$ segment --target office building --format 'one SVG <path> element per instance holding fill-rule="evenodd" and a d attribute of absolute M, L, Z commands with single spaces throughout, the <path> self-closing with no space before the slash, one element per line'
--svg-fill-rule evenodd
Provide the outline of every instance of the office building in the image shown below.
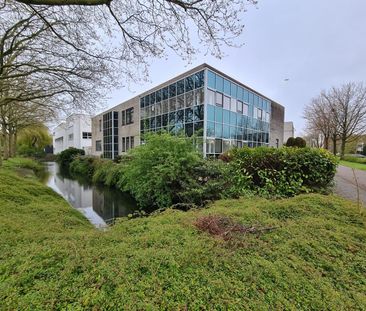
<path fill-rule="evenodd" d="M 162 84 L 106 111 L 92 118 L 92 152 L 96 155 L 102 155 L 106 158 L 113 158 L 142 143 L 144 133 L 151 132 L 167 131 L 173 134 L 184 134 L 188 136 L 194 136 L 198 149 L 206 156 L 217 156 L 235 146 L 241 147 L 245 145 L 250 147 L 283 145 L 284 107 L 275 102 L 251 88 L 208 65 L 203 64 Z M 276 113 L 271 113 L 272 109 Z"/>

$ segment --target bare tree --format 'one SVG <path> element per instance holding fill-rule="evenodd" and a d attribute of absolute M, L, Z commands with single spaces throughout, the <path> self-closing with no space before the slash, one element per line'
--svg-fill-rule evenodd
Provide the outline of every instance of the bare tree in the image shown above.
<path fill-rule="evenodd" d="M 340 154 L 342 159 L 344 157 L 346 144 L 350 140 L 356 139 L 365 133 L 366 127 L 366 87 L 361 83 L 350 82 L 337 88 L 335 87 L 331 88 L 324 96 L 332 107 L 332 113 L 334 116 L 334 120 L 339 128 L 339 136 L 341 143 Z"/>

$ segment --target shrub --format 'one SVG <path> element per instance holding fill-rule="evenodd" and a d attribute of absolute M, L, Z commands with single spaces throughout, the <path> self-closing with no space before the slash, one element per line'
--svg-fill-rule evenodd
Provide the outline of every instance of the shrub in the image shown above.
<path fill-rule="evenodd" d="M 294 145 L 295 147 L 304 148 L 306 147 L 306 142 L 303 138 L 299 137 L 296 137 L 295 139 L 295 143 Z"/>
<path fill-rule="evenodd" d="M 358 157 L 349 155 L 345 155 L 343 158 L 343 160 L 350 162 L 366 164 L 366 158 Z"/>
<path fill-rule="evenodd" d="M 124 191 L 129 191 L 135 198 L 140 206 L 145 209 L 151 210 L 168 207 L 177 203 L 186 203 L 200 205 L 204 204 L 207 200 L 211 200 L 219 198 L 225 195 L 226 188 L 230 188 L 230 184 L 229 179 L 225 177 L 225 167 L 224 163 L 204 160 L 201 155 L 196 150 L 192 140 L 181 136 L 172 136 L 166 133 L 160 134 L 148 134 L 145 138 L 146 144 L 133 149 L 129 153 L 129 159 L 125 160 L 123 164 L 119 164 L 122 168 L 119 177 L 123 177 L 117 183 L 118 188 Z"/>
<path fill-rule="evenodd" d="M 81 156 L 85 155 L 85 151 L 81 149 L 73 148 L 75 147 L 71 147 L 63 151 L 57 155 L 56 160 L 61 166 L 68 167 L 76 156 Z"/>
<path fill-rule="evenodd" d="M 71 175 L 85 178 L 90 179 L 92 178 L 94 171 L 95 167 L 95 163 L 94 163 L 96 159 L 92 157 L 90 157 L 82 156 L 76 155 L 72 161 L 69 166 L 69 170 Z"/>
<path fill-rule="evenodd" d="M 289 137 L 286 143 L 285 142 L 285 146 L 290 147 L 296 146 L 295 145 L 295 138 L 293 137 Z"/>
<path fill-rule="evenodd" d="M 243 148 L 233 150 L 231 155 L 229 164 L 232 168 L 232 179 L 239 189 L 245 187 L 261 195 L 278 197 L 291 196 L 304 192 L 311 192 L 324 191 L 331 185 L 336 169 L 337 163 L 337 159 L 327 151 L 322 149 L 300 148 L 292 148 L 284 147 L 278 149 L 263 147 L 257 148 Z"/>

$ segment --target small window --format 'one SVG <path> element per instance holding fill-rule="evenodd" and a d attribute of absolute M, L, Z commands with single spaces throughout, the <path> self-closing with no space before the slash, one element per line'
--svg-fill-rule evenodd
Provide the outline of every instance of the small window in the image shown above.
<path fill-rule="evenodd" d="M 131 136 L 130 139 L 130 147 L 133 148 L 134 148 L 134 136 Z"/>
<path fill-rule="evenodd" d="M 224 96 L 224 103 L 223 108 L 227 110 L 230 110 L 230 97 L 226 96 Z"/>
<path fill-rule="evenodd" d="M 129 149 L 130 147 L 130 137 L 126 137 L 126 153 Z"/>
<path fill-rule="evenodd" d="M 216 92 L 216 105 L 222 107 L 223 105 L 223 94 L 218 92 Z"/>
<path fill-rule="evenodd" d="M 243 114 L 247 116 L 248 116 L 249 110 L 249 106 L 248 105 L 244 103 L 243 106 Z"/>
<path fill-rule="evenodd" d="M 95 146 L 96 150 L 97 151 L 102 151 L 102 147 L 101 140 L 97 140 L 96 143 L 96 148 Z"/>
<path fill-rule="evenodd" d="M 126 110 L 126 125 L 131 124 L 134 122 L 133 117 L 134 112 L 134 108 L 133 107 Z M 152 107 L 154 107 L 153 105 Z"/>
<path fill-rule="evenodd" d="M 91 139 L 92 137 L 92 133 L 90 132 L 82 132 L 82 138 L 85 139 Z"/>
<path fill-rule="evenodd" d="M 125 152 L 126 150 L 126 141 L 125 137 L 122 137 L 122 152 Z"/>
<path fill-rule="evenodd" d="M 121 113 L 122 122 L 122 126 L 126 125 L 126 112 L 124 109 Z"/>
<path fill-rule="evenodd" d="M 102 130 L 102 121 L 100 118 L 99 123 L 99 132 L 103 131 Z"/>
<path fill-rule="evenodd" d="M 237 103 L 237 112 L 242 113 L 243 113 L 243 103 L 242 102 L 238 100 Z"/>

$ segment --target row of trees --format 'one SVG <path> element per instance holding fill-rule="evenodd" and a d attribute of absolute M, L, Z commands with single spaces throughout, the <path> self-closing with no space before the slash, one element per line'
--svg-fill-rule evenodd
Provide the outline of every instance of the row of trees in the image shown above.
<path fill-rule="evenodd" d="M 152 58 L 160 58 L 167 55 L 167 49 L 173 50 L 183 58 L 189 60 L 198 50 L 209 52 L 218 57 L 222 56 L 222 45 L 235 45 L 235 40 L 242 32 L 244 27 L 240 14 L 245 11 L 247 3 L 256 4 L 254 0 L 244 2 L 240 0 L 227 1 L 165 0 L 138 1 L 119 0 L 0 0 L 0 164 L 2 156 L 6 158 L 13 155 L 17 133 L 27 127 L 50 121 L 63 112 L 68 114 L 73 110 L 90 112 L 103 101 L 109 89 L 125 85 L 130 82 L 148 78 L 148 67 Z"/>
<path fill-rule="evenodd" d="M 350 82 L 339 87 L 334 87 L 327 91 L 322 91 L 320 95 L 312 100 L 310 104 L 305 107 L 304 113 L 304 117 L 307 123 L 307 129 L 310 137 L 319 143 L 319 147 L 330 148 L 330 142 L 332 145 L 332 150 L 335 155 L 338 150 L 336 145 L 340 144 L 339 152 L 342 159 L 345 153 L 346 143 L 352 140 L 358 139 L 361 135 L 365 134 L 366 126 L 366 87 L 361 83 Z"/>

